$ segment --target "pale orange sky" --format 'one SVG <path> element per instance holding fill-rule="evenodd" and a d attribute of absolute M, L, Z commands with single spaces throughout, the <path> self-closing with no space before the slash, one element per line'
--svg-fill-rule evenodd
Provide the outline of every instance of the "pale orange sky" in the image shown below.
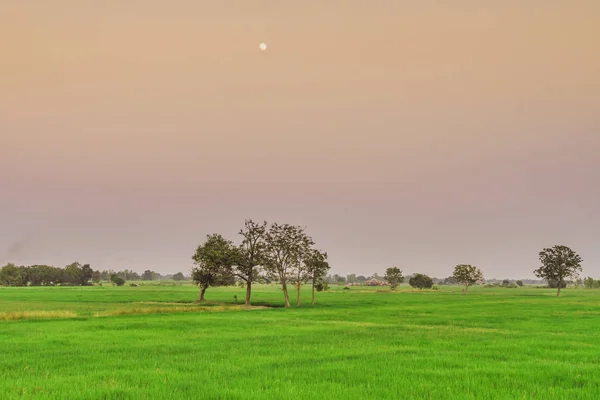
<path fill-rule="evenodd" d="M 0 262 L 65 264 L 75 259 L 98 268 L 129 268 L 187 272 L 194 248 L 208 232 L 219 231 L 233 239 L 245 217 L 307 225 L 320 246 L 330 251 L 334 272 L 380 273 L 393 264 L 407 271 L 447 277 L 455 263 L 476 263 L 489 276 L 530 276 L 541 247 L 567 243 L 582 255 L 586 272 L 600 277 L 600 159 L 600 2 L 590 0 L 470 1 L 254 1 L 230 0 L 225 2 L 146 0 L 87 2 L 71 0 L 33 1 L 4 0 L 0 6 L 0 209 Z M 270 46 L 265 53 L 257 48 L 262 40 Z"/>

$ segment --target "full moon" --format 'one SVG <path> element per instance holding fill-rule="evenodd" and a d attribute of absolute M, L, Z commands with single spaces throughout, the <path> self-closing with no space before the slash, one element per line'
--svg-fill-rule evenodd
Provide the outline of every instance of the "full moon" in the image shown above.
<path fill-rule="evenodd" d="M 267 49 L 267 44 L 263 42 L 264 43 L 260 43 L 259 46 L 260 50 L 262 51 L 266 51 Z"/>

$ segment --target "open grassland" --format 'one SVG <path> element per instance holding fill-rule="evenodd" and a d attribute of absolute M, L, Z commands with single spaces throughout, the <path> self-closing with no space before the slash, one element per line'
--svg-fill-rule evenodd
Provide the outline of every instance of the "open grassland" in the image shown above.
<path fill-rule="evenodd" d="M 404 287 L 398 292 L 377 292 L 377 288 L 352 287 L 349 291 L 336 287 L 329 293 L 318 293 L 316 308 L 307 303 L 299 308 L 283 309 L 283 294 L 277 287 L 257 286 L 252 298 L 259 307 L 248 310 L 234 304 L 234 294 L 242 301 L 244 290 L 239 288 L 208 289 L 208 305 L 193 304 L 198 290 L 189 284 L 176 286 L 0 288 L 0 399 L 26 398 L 33 399 L 288 399 L 342 398 L 349 399 L 598 399 L 600 395 L 600 290 L 565 290 L 562 298 L 555 298 L 555 290 L 537 289 L 472 288 L 467 296 L 460 295 L 460 287 L 442 287 L 440 291 L 413 291 Z M 302 300 L 309 302 L 308 290 Z"/>

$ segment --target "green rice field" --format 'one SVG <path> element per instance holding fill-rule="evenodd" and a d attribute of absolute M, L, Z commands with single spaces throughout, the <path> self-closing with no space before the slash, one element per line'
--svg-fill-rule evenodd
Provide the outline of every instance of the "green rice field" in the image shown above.
<path fill-rule="evenodd" d="M 382 288 L 351 287 L 349 291 L 336 286 L 328 292 L 317 294 L 317 306 L 311 306 L 308 287 L 303 293 L 303 306 L 284 310 L 282 290 L 275 286 L 257 286 L 253 294 L 254 308 L 248 309 L 235 304 L 234 296 L 244 299 L 243 288 L 212 288 L 207 291 L 208 304 L 196 305 L 197 289 L 191 285 L 0 288 L 0 399 L 505 399 L 600 399 L 600 290 L 566 289 L 558 299 L 554 290 L 535 288 L 471 288 L 465 297 L 459 287 L 442 287 L 436 291 L 416 291 L 404 286 L 395 293 Z"/>

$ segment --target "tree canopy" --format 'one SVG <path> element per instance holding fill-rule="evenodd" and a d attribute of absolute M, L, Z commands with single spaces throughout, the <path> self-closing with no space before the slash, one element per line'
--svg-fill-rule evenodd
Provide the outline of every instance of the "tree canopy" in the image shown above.
<path fill-rule="evenodd" d="M 557 289 L 557 296 L 560 296 L 561 286 L 566 286 L 566 280 L 577 278 L 582 270 L 581 264 L 583 260 L 580 256 L 567 246 L 561 245 L 557 245 L 551 248 L 544 248 L 539 254 L 539 258 L 542 265 L 538 269 L 534 270 L 534 274 L 538 277 L 544 279 L 549 282 L 555 282 Z"/>
<path fill-rule="evenodd" d="M 428 289 L 433 287 L 433 282 L 432 278 L 424 274 L 418 273 L 414 275 L 409 279 L 409 283 L 412 287 L 420 289 L 426 288 Z"/>
<path fill-rule="evenodd" d="M 392 268 L 387 268 L 384 278 L 388 283 L 391 288 L 393 289 L 397 288 L 400 284 L 404 282 L 405 279 L 400 269 L 396 267 L 390 267 Z"/>
<path fill-rule="evenodd" d="M 207 235 L 206 241 L 198 247 L 194 255 L 192 256 L 195 266 L 192 270 L 192 279 L 201 289 L 198 301 L 204 301 L 205 293 L 208 287 L 215 286 L 225 286 L 235 283 L 232 268 L 239 256 L 236 248 L 231 241 L 224 238 L 219 234 Z"/>
<path fill-rule="evenodd" d="M 465 286 L 463 293 L 467 295 L 468 287 L 473 285 L 477 282 L 483 280 L 483 273 L 477 267 L 470 265 L 464 264 L 460 264 L 455 267 L 453 275 L 457 282 Z"/>

